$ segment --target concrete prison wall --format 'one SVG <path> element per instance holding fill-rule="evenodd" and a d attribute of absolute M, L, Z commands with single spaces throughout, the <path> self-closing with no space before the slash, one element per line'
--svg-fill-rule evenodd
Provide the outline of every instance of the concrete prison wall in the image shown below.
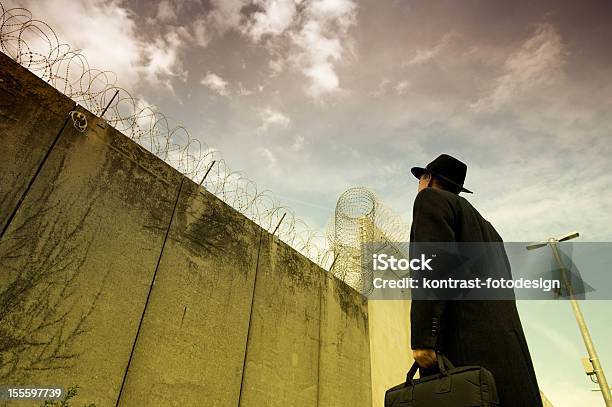
<path fill-rule="evenodd" d="M 410 346 L 410 301 L 398 300 L 373 300 L 368 302 L 368 313 L 370 348 L 371 373 L 372 407 L 383 407 L 385 391 L 389 388 L 405 381 L 407 372 L 413 362 Z"/>
<path fill-rule="evenodd" d="M 15 386 L 79 386 L 73 405 L 94 403 L 98 406 L 368 406 L 372 404 L 367 303 L 360 295 L 181 174 L 61 94 L 9 58 L 0 53 L 0 200 L 0 384 Z M 68 114 L 74 109 L 87 116 L 87 131 L 78 132 Z M 43 403 L 0 401 L 0 405 L 39 405 Z"/>

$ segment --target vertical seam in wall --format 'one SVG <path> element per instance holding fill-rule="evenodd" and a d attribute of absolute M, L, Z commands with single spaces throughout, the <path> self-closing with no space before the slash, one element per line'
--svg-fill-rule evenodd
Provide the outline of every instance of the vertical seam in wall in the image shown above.
<path fill-rule="evenodd" d="M 250 312 L 247 332 L 247 336 L 245 346 L 245 350 L 243 362 L 243 366 L 241 374 L 241 378 L 239 394 L 238 406 L 240 406 L 242 402 L 243 386 L 246 368 L 247 357 L 248 353 L 248 347 L 251 335 L 251 325 L 253 314 L 253 308 L 256 289 L 257 279 L 258 275 L 260 254 L 261 250 L 263 233 L 263 229 L 260 229 L 259 245 L 258 246 L 257 259 L 255 272 L 253 290 L 252 294 Z"/>
<path fill-rule="evenodd" d="M 185 178 L 183 177 L 181 181 L 176 199 L 174 205 L 169 224 L 165 234 L 161 249 L 151 282 L 144 306 L 133 343 L 127 365 L 126 366 L 117 400 L 115 406 L 118 407 L 126 381 L 129 369 L 137 343 L 144 318 L 148 305 L 153 287 L 155 283 L 156 277 L 164 251 L 165 245 L 169 235 L 170 230 L 172 226 L 174 217 L 179 199 L 180 199 L 182 188 Z"/>
<path fill-rule="evenodd" d="M 56 136 L 51 145 L 43 157 L 34 174 L 30 180 L 25 190 L 22 194 L 11 214 L 7 220 L 0 234 L 0 238 L 2 238 L 11 223 L 26 197 L 34 182 L 37 178 L 48 158 L 51 152 L 55 146 L 60 136 L 64 130 L 68 121 L 70 117 L 70 114 L 68 114 L 62 126 Z M 76 104 L 72 106 L 71 112 L 76 106 Z"/>
<path fill-rule="evenodd" d="M 323 314 L 323 305 L 322 307 L 323 299 L 323 288 L 324 284 L 327 280 L 327 275 L 324 275 L 324 278 L 320 281 L 319 286 L 319 316 L 318 339 L 318 349 L 317 372 L 317 406 L 321 405 L 320 404 L 320 380 L 321 372 L 320 368 L 321 364 L 321 356 L 322 342 L 321 329 Z"/>

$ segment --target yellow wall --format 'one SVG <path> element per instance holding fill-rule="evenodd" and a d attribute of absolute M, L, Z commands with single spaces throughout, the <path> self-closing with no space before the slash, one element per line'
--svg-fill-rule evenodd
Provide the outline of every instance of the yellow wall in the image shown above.
<path fill-rule="evenodd" d="M 410 301 L 404 300 L 370 300 L 368 304 L 370 349 L 372 392 L 372 407 L 380 407 L 384 406 L 384 396 L 386 389 L 405 381 L 406 374 L 413 362 L 410 346 Z"/>
<path fill-rule="evenodd" d="M 297 406 L 370 407 L 371 401 L 367 303 L 362 296 L 281 241 L 110 126 L 98 126 L 99 119 L 67 98 L 0 52 L 0 227 L 0 299 L 0 360 L 0 384 L 12 386 L 80 386 L 71 405 L 124 406 Z M 68 115 L 73 108 L 87 116 L 87 132 L 78 133 Z M 42 402 L 0 402 L 0 406 L 40 406 Z"/>

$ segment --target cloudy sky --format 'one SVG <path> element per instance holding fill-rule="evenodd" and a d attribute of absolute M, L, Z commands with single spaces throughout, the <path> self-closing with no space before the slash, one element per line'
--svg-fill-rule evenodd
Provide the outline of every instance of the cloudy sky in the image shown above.
<path fill-rule="evenodd" d="M 466 196 L 508 241 L 531 241 L 578 230 L 583 241 L 610 241 L 612 237 L 612 55 L 612 4 L 607 1 L 497 1 L 217 0 L 203 1 L 69 0 L 3 1 L 4 5 L 23 5 L 52 26 L 63 40 L 82 50 L 92 66 L 113 70 L 123 86 L 190 129 L 193 135 L 222 152 L 232 169 L 240 171 L 274 194 L 317 230 L 323 230 L 339 195 L 350 186 L 365 186 L 376 192 L 382 201 L 410 222 L 417 181 L 408 173 L 412 165 L 424 165 L 444 151 L 468 163 L 467 187 L 476 193 Z M 519 304 L 542 387 L 556 406 L 599 405 L 595 386 L 583 374 L 578 360 L 585 353 L 568 304 Z M 612 376 L 612 350 L 602 348 L 612 335 L 612 319 L 601 310 L 610 307 L 609 301 L 583 304 L 604 364 Z"/>

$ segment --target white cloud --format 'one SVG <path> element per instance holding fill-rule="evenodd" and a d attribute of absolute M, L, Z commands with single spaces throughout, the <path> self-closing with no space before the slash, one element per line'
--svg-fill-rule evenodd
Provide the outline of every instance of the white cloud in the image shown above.
<path fill-rule="evenodd" d="M 258 0 L 254 3 L 261 9 L 252 15 L 246 30 L 247 34 L 251 36 L 253 40 L 258 41 L 262 36 L 267 34 L 274 35 L 282 34 L 290 25 L 293 21 L 297 11 L 295 0 Z"/>
<path fill-rule="evenodd" d="M 423 64 L 433 59 L 447 46 L 451 39 L 455 34 L 453 33 L 446 33 L 432 48 L 418 49 L 413 57 L 407 62 L 403 65 L 409 66 Z"/>
<path fill-rule="evenodd" d="M 356 5 L 350 0 L 315 0 L 306 6 L 303 18 L 304 22 L 301 29 L 292 36 L 293 43 L 298 47 L 298 52 L 293 58 L 297 66 L 311 81 L 309 92 L 311 96 L 318 98 L 324 95 L 333 93 L 339 89 L 340 83 L 334 64 L 341 60 L 346 51 L 344 44 L 349 42 L 347 31 L 356 21 Z"/>
<path fill-rule="evenodd" d="M 336 66 L 342 59 L 353 42 L 347 32 L 356 22 L 356 4 L 351 0 L 255 0 L 256 11 L 249 15 L 243 9 L 250 4 L 244 0 L 212 0 L 213 9 L 208 18 L 222 34 L 229 29 L 235 30 L 257 44 L 265 39 L 265 45 L 272 56 L 269 66 L 271 70 L 271 76 L 276 76 L 288 65 L 305 75 L 310 81 L 309 94 L 316 98 L 336 92 L 341 88 Z M 283 55 L 279 55 L 279 50 L 284 51 Z"/>
<path fill-rule="evenodd" d="M 208 23 L 207 19 L 201 18 L 197 18 L 192 25 L 193 29 L 193 36 L 196 44 L 201 47 L 206 47 L 209 43 L 211 39 L 211 36 L 207 27 Z"/>
<path fill-rule="evenodd" d="M 292 150 L 297 152 L 303 149 L 304 143 L 305 140 L 303 136 L 297 135 L 299 136 L 296 136 L 293 143 L 291 147 Z"/>
<path fill-rule="evenodd" d="M 236 29 L 240 31 L 242 18 L 241 9 L 248 4 L 248 0 L 211 0 L 212 10 L 209 14 L 209 18 L 212 24 L 222 33 L 229 29 Z"/>
<path fill-rule="evenodd" d="M 250 90 L 245 87 L 241 82 L 238 82 L 238 89 L 237 93 L 242 96 L 248 96 L 254 93 L 253 90 Z"/>
<path fill-rule="evenodd" d="M 157 10 L 156 19 L 162 22 L 172 22 L 176 21 L 177 17 L 176 13 L 175 13 L 173 5 L 167 0 L 163 0 L 159 2 Z"/>
<path fill-rule="evenodd" d="M 342 52 L 342 47 L 339 38 L 326 36 L 321 22 L 315 20 L 311 20 L 306 23 L 301 30 L 298 35 L 294 36 L 294 41 L 308 53 L 304 55 L 311 59 L 312 65 L 323 64 L 331 60 L 336 60 L 340 59 Z"/>
<path fill-rule="evenodd" d="M 218 75 L 209 71 L 204 78 L 199 82 L 218 94 L 222 96 L 228 96 L 230 93 L 228 87 L 228 82 L 226 81 Z"/>
<path fill-rule="evenodd" d="M 316 0 L 311 2 L 309 9 L 309 12 L 314 19 L 318 21 L 325 21 L 326 23 L 338 25 L 341 30 L 345 30 L 355 23 L 355 10 L 356 6 L 354 2 L 350 0 Z"/>
<path fill-rule="evenodd" d="M 283 59 L 279 57 L 280 58 L 270 60 L 269 65 L 271 72 L 270 77 L 274 77 L 278 75 L 283 71 L 284 67 L 284 61 Z"/>
<path fill-rule="evenodd" d="M 183 45 L 178 34 L 173 32 L 153 38 L 144 38 L 139 36 L 132 10 L 123 6 L 121 2 L 109 0 L 85 0 L 77 2 L 66 0 L 40 1 L 25 0 L 20 2 L 10 2 L 5 6 L 18 6 L 27 8 L 33 13 L 33 18 L 41 20 L 50 25 L 59 38 L 61 42 L 69 44 L 73 50 L 79 50 L 86 58 L 90 68 L 114 72 L 120 85 L 132 90 L 143 79 L 159 85 L 170 86 L 170 79 L 176 77 L 183 79 L 186 74 L 177 53 Z"/>
<path fill-rule="evenodd" d="M 383 78 L 379 83 L 376 89 L 368 93 L 372 96 L 376 97 L 380 97 L 384 95 L 387 91 L 388 88 L 391 83 L 391 81 L 387 78 Z"/>
<path fill-rule="evenodd" d="M 337 75 L 333 68 L 332 64 L 328 62 L 320 62 L 304 69 L 304 74 L 311 79 L 311 85 L 309 89 L 311 95 L 317 98 L 323 94 L 333 92 L 337 90 L 339 86 L 339 80 Z"/>
<path fill-rule="evenodd" d="M 141 47 L 136 37 L 136 27 L 129 10 L 121 7 L 116 4 L 98 0 L 87 0 L 79 2 L 75 2 L 68 0 L 42 1 L 26 0 L 17 4 L 13 2 L 8 5 L 28 8 L 32 13 L 34 19 L 39 19 L 50 25 L 62 42 L 68 43 L 74 49 L 79 49 L 87 58 L 90 67 L 115 72 L 123 85 L 131 85 L 139 79 L 135 68 L 139 65 Z"/>
<path fill-rule="evenodd" d="M 137 100 L 136 105 L 134 113 L 128 110 L 126 113 L 129 114 L 134 114 L 136 123 L 142 130 L 147 131 L 153 128 L 155 124 L 157 119 L 154 113 L 158 111 L 158 108 L 144 99 L 141 95 Z"/>
<path fill-rule="evenodd" d="M 401 96 L 407 93 L 411 85 L 410 81 L 406 80 L 401 80 L 395 83 L 387 78 L 383 78 L 379 83 L 376 89 L 369 92 L 369 95 L 376 97 L 381 97 L 387 95 L 391 91 L 397 95 Z"/>
<path fill-rule="evenodd" d="M 185 81 L 188 73 L 184 70 L 178 54 L 183 43 L 178 31 L 168 33 L 165 37 L 159 37 L 144 46 L 143 52 L 144 56 L 144 65 L 139 70 L 143 72 L 146 80 L 153 84 L 158 83 L 162 84 L 172 90 L 170 79 L 175 77 Z"/>
<path fill-rule="evenodd" d="M 280 169 L 277 158 L 273 152 L 269 149 L 264 147 L 258 147 L 255 151 L 257 155 L 265 160 L 267 170 L 272 173 L 277 175 L 280 173 Z"/>
<path fill-rule="evenodd" d="M 399 81 L 393 88 L 395 92 L 399 95 L 403 95 L 406 94 L 410 86 L 410 82 L 406 80 L 402 80 L 404 81 Z"/>
<path fill-rule="evenodd" d="M 537 27 L 534 34 L 509 56 L 504 65 L 504 74 L 497 79 L 495 88 L 488 94 L 473 104 L 472 108 L 477 111 L 488 111 L 495 110 L 517 95 L 527 91 L 532 91 L 538 87 L 553 82 L 557 77 L 565 61 L 565 53 L 561 37 L 551 23 L 543 23 Z"/>
<path fill-rule="evenodd" d="M 267 107 L 260 112 L 260 115 L 262 122 L 258 129 L 258 134 L 264 134 L 269 130 L 274 127 L 287 128 L 291 125 L 291 118 L 279 111 L 273 109 L 269 107 Z"/>

